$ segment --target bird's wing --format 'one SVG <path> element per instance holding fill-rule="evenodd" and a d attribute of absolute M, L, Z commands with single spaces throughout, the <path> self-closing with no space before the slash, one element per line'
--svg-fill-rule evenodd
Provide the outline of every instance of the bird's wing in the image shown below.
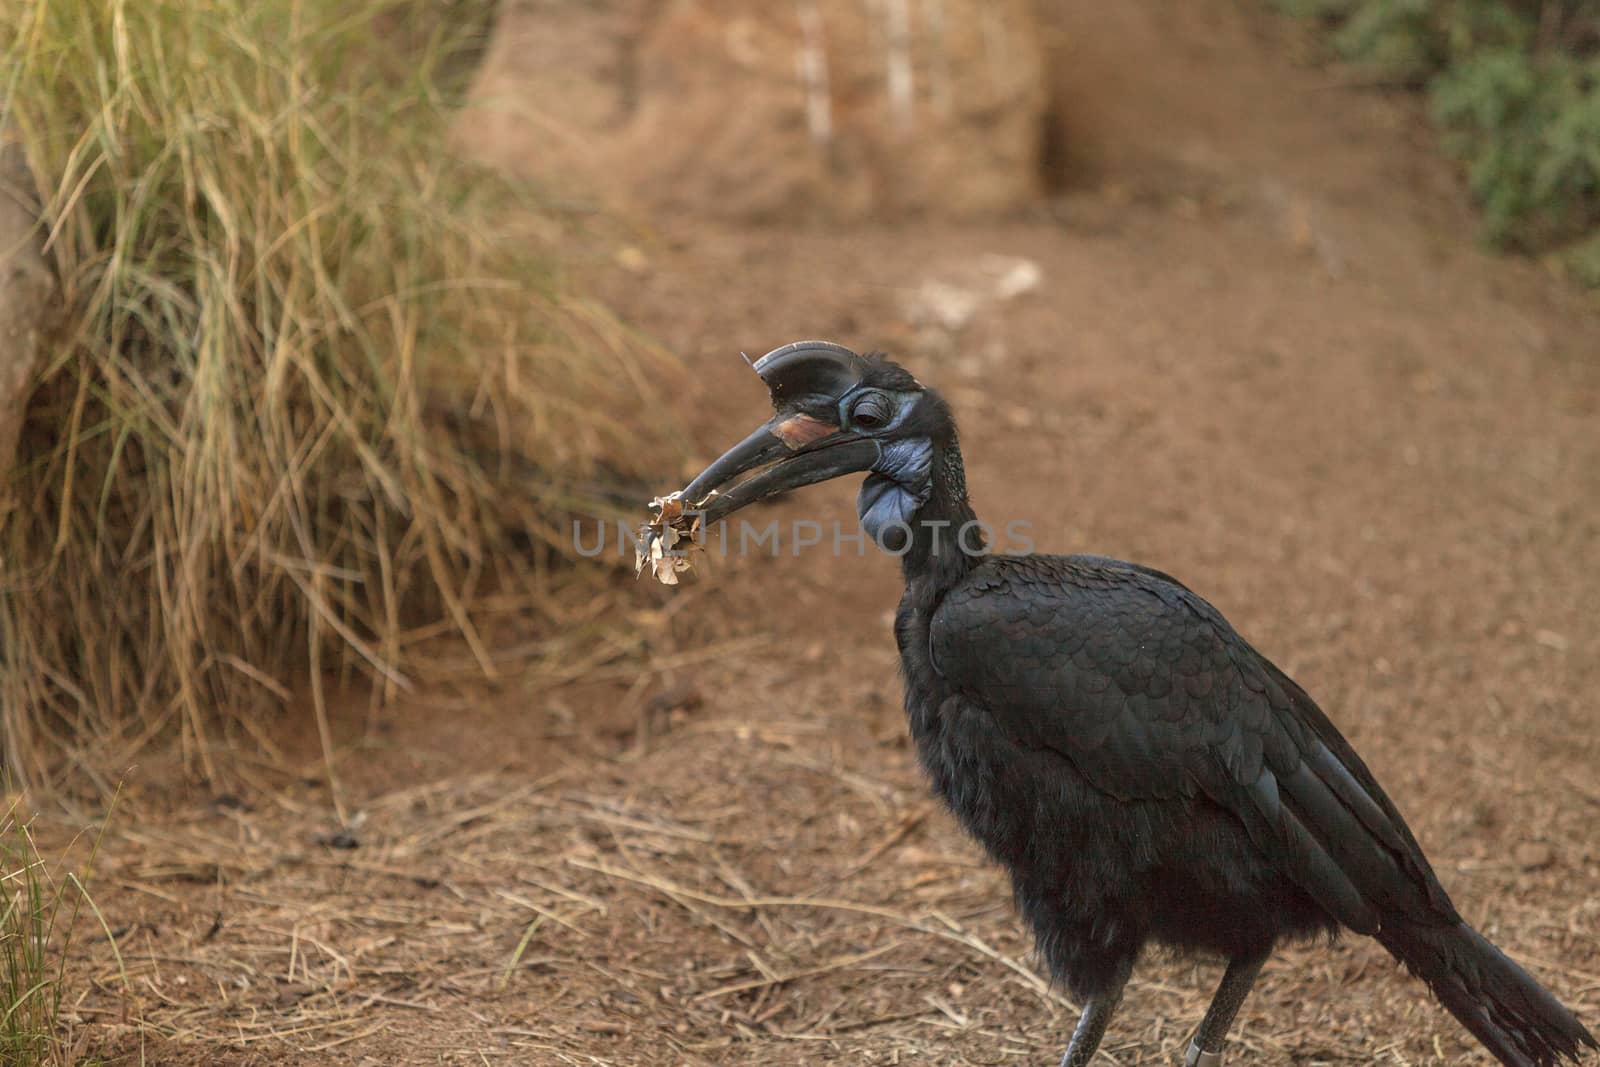
<path fill-rule="evenodd" d="M 1455 921 L 1455 912 L 1404 821 L 1365 765 L 1304 691 L 1241 638 L 1210 604 L 1160 572 L 1098 557 L 1034 557 L 991 559 L 946 597 L 933 618 L 929 650 L 935 667 L 947 682 L 988 710 L 1000 730 L 1016 744 L 1057 754 L 1100 791 L 1127 801 L 1205 797 L 1238 817 L 1259 849 L 1343 924 L 1370 934 L 1383 914 L 1427 923 Z"/>

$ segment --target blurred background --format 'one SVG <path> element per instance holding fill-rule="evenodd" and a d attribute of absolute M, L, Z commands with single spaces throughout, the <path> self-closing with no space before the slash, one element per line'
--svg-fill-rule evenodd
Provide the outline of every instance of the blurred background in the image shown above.
<path fill-rule="evenodd" d="M 742 359 L 804 336 L 889 352 L 953 402 L 979 515 L 1027 522 L 1039 550 L 1104 552 L 1178 574 L 1317 696 L 1399 802 L 1464 913 L 1591 1022 L 1600 1014 L 1600 620 L 1600 14 L 1588 0 L 802 0 L 761 5 L 717 0 L 10 0 L 0 12 L 0 734 L 5 809 L 0 831 L 0 1061 L 22 1063 L 742 1064 L 1055 1062 L 1077 1009 L 1040 976 L 1001 880 L 928 797 L 906 743 L 890 618 L 900 590 L 893 562 L 830 547 L 712 559 L 679 589 L 636 583 L 616 533 L 763 418 L 767 395 Z M 1241 1018 L 1241 1053 L 1262 1064 L 1487 1062 L 1380 951 L 1353 944 L 1279 954 Z M 1206 967 L 1166 961 L 1139 974 L 1105 1051 L 1114 1064 L 1174 1063 L 1216 980 Z M 826 486 L 765 511 L 854 529 L 853 486 Z"/>

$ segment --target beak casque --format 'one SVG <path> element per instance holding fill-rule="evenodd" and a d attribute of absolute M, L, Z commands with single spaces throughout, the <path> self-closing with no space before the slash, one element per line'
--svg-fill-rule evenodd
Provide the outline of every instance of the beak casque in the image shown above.
<path fill-rule="evenodd" d="M 839 345 L 820 341 L 801 341 L 782 346 L 757 359 L 752 365 L 768 388 L 778 414 L 705 468 L 680 494 L 687 505 L 702 512 L 704 522 L 712 523 L 747 505 L 791 489 L 870 469 L 881 456 L 879 442 L 842 430 L 836 421 L 799 410 L 801 401 L 829 401 L 828 408 L 861 383 L 868 365 L 864 358 Z M 765 467 L 756 474 L 735 483 L 740 475 Z"/>

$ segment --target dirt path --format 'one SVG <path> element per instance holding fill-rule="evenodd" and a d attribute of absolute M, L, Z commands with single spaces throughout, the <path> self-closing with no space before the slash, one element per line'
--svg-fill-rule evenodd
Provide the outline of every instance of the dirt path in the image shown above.
<path fill-rule="evenodd" d="M 1073 75 L 1083 149 L 1068 160 L 1079 185 L 1031 218 L 979 229 L 920 226 L 841 233 L 712 230 L 666 221 L 644 272 L 605 279 L 622 310 L 689 360 L 708 386 L 687 412 L 708 456 L 762 418 L 763 391 L 736 356 L 806 335 L 888 349 L 949 395 L 960 419 L 976 506 L 991 521 L 1027 519 L 1040 548 L 1132 557 L 1183 577 L 1318 697 L 1397 799 L 1465 915 L 1540 975 L 1593 1025 L 1600 1018 L 1600 728 L 1590 696 L 1600 684 L 1600 315 L 1533 265 L 1491 260 L 1473 247 L 1470 216 L 1407 104 L 1334 87 L 1336 74 L 1286 63 L 1272 22 L 1209 4 L 1184 33 L 1153 33 L 1154 4 L 1128 4 L 1084 33 Z M 141 821 L 107 845 L 105 898 L 147 1023 L 149 1062 L 588 1064 L 1054 1063 L 1076 1013 L 1036 975 L 1002 881 L 927 797 L 904 738 L 889 615 L 899 594 L 896 569 L 884 558 L 812 552 L 720 561 L 679 593 L 631 583 L 574 613 L 574 626 L 629 620 L 646 644 L 615 679 L 554 691 L 440 689 L 390 712 L 384 729 L 341 760 L 359 848 L 320 843 L 328 801 L 315 781 L 222 804 L 173 798 L 171 816 Z M 1251 1064 L 1483 1063 L 1451 1021 L 1373 945 L 1356 941 L 1278 954 L 1239 1024 Z M 1107 1045 L 1108 1063 L 1173 1064 L 1216 979 L 1214 969 L 1154 959 L 1141 968 Z M 1042 281 L 1031 293 L 981 306 L 958 332 L 918 327 L 908 307 L 926 279 L 961 279 L 996 254 L 1035 263 Z M 769 509 L 774 518 L 853 522 L 853 486 L 830 485 Z M 105 992 L 79 1004 L 96 1042 L 137 1049 Z"/>

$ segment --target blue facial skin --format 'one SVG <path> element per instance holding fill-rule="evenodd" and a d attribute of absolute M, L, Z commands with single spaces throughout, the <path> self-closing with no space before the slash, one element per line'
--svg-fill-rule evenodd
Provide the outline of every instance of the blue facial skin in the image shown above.
<path fill-rule="evenodd" d="M 862 527 L 880 548 L 892 553 L 905 552 L 914 516 L 931 495 L 932 443 L 925 437 L 893 442 L 883 447 L 881 456 L 858 492 L 858 513 Z"/>

